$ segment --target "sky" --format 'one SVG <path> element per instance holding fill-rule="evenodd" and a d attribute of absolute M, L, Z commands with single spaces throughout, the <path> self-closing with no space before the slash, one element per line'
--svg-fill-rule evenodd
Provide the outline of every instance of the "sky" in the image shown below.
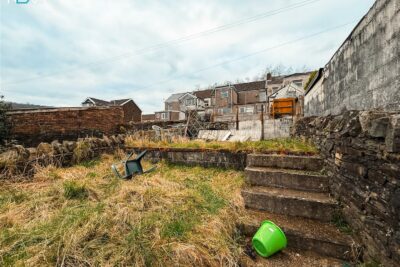
<path fill-rule="evenodd" d="M 373 4 L 373 0 L 174 0 L 166 1 L 136 0 L 31 0 L 26 4 L 16 4 L 17 0 L 0 0 L 0 93 L 7 101 L 55 106 L 79 106 L 88 96 L 106 100 L 132 98 L 145 113 L 162 110 L 164 100 L 172 93 L 191 91 L 217 83 L 240 80 L 249 81 L 261 75 L 268 68 L 281 65 L 298 70 L 312 70 L 324 66 Z"/>

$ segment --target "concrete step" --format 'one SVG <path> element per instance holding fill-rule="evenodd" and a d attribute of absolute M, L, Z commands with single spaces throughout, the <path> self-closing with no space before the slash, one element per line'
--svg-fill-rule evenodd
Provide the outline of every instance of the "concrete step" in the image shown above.
<path fill-rule="evenodd" d="M 239 228 L 244 236 L 252 237 L 256 232 L 260 226 L 262 221 L 269 220 L 275 223 L 284 231 L 288 241 L 288 248 L 298 249 L 302 251 L 311 251 L 320 255 L 345 260 L 354 260 L 352 249 L 354 243 L 351 237 L 341 232 L 333 225 L 329 223 L 324 223 L 314 220 L 297 217 L 288 216 L 253 210 L 247 210 L 246 215 L 241 221 Z"/>
<path fill-rule="evenodd" d="M 255 186 L 267 186 L 284 188 L 302 190 L 306 191 L 321 192 L 328 192 L 328 178 L 318 172 L 295 170 L 282 169 L 278 169 L 262 167 L 247 167 L 245 170 L 246 180 L 250 185 Z"/>
<path fill-rule="evenodd" d="M 314 156 L 299 156 L 285 155 L 263 154 L 249 154 L 247 157 L 247 167 L 266 167 L 277 168 L 298 170 L 319 171 L 323 168 L 323 161 L 321 158 Z"/>
<path fill-rule="evenodd" d="M 308 192 L 296 190 L 271 187 L 263 187 L 257 186 L 243 189 L 241 193 L 244 199 L 245 206 L 248 208 L 269 211 L 275 213 L 293 216 L 298 216 L 325 221 L 331 221 L 336 208 L 337 208 L 337 202 L 324 193 Z"/>
<path fill-rule="evenodd" d="M 297 267 L 341 267 L 346 266 L 344 262 L 337 259 L 319 255 L 310 251 L 303 251 L 289 248 L 277 253 L 268 258 L 264 258 L 258 255 L 257 254 L 254 260 L 247 255 L 243 255 L 240 259 L 239 266 L 244 267 Z"/>

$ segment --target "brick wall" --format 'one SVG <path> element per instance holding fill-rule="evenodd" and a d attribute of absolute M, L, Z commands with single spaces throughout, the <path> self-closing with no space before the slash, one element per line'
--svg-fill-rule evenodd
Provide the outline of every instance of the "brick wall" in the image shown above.
<path fill-rule="evenodd" d="M 119 126 L 124 125 L 124 112 L 122 107 L 85 107 L 83 108 L 63 108 L 23 111 L 12 111 L 8 113 L 11 124 L 11 132 L 12 138 L 18 140 L 20 144 L 34 146 L 41 142 L 50 142 L 56 139 L 60 141 L 65 140 L 74 140 L 80 137 L 91 136 L 100 136 L 103 134 L 113 134 L 119 132 Z"/>
<path fill-rule="evenodd" d="M 238 103 L 242 105 L 253 103 L 258 103 L 260 99 L 259 94 L 260 96 L 260 90 L 252 90 L 250 91 L 246 91 L 238 92 Z"/>
<path fill-rule="evenodd" d="M 141 120 L 141 116 L 142 112 L 138 106 L 132 101 L 129 101 L 129 102 L 122 106 L 123 107 L 124 115 L 124 121 L 125 123 L 134 122 L 140 122 Z"/>

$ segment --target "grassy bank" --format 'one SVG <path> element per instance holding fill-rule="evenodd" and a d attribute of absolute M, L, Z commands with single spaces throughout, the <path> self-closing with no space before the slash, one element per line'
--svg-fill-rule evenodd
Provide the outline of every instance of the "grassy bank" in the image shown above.
<path fill-rule="evenodd" d="M 223 150 L 227 150 L 236 152 L 240 151 L 252 153 L 273 153 L 288 154 L 293 153 L 316 154 L 318 151 L 314 145 L 295 138 L 280 139 L 276 139 L 257 141 L 235 142 L 228 142 L 212 141 L 208 142 L 201 140 L 190 140 L 182 138 L 173 140 L 173 142 L 159 141 L 157 142 L 149 140 L 145 138 L 137 138 L 133 136 L 128 136 L 125 141 L 127 146 L 136 147 L 161 148 L 180 148 L 203 149 Z"/>
<path fill-rule="evenodd" d="M 0 266 L 7 266 L 127 266 L 169 266 L 173 265 L 194 266 L 204 266 L 235 265 L 241 250 L 233 236 L 235 222 L 242 210 L 239 190 L 243 182 L 243 176 L 241 172 L 195 167 L 173 166 L 161 162 L 155 172 L 138 177 L 130 182 L 116 179 L 110 172 L 110 164 L 117 160 L 114 156 L 104 155 L 101 160 L 88 162 L 75 167 L 60 169 L 48 167 L 39 171 L 32 182 L 4 184 L 0 186 Z"/>

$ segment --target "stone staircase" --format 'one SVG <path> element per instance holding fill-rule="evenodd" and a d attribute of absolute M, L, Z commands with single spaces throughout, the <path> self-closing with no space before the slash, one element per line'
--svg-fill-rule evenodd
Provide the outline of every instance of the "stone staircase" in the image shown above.
<path fill-rule="evenodd" d="M 248 237 L 252 237 L 255 233 L 263 220 L 271 220 L 283 229 L 288 239 L 288 250 L 311 251 L 319 256 L 345 260 L 352 260 L 352 239 L 347 235 L 340 232 L 331 222 L 334 215 L 338 208 L 338 203 L 328 195 L 328 178 L 321 173 L 323 162 L 320 158 L 307 156 L 287 156 L 256 154 L 248 154 L 246 173 L 247 186 L 242 190 L 246 211 L 246 215 L 240 226 L 243 233 Z"/>

